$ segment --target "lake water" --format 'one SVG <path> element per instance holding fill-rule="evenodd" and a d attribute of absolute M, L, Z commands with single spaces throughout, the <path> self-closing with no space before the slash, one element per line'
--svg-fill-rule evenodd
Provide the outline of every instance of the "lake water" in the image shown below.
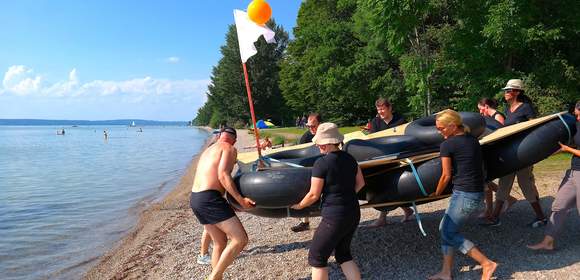
<path fill-rule="evenodd" d="M 143 127 L 141 132 L 135 127 L 65 127 L 65 135 L 57 135 L 57 127 L 26 127 L 0 126 L 0 279 L 78 279 L 91 264 L 135 225 L 138 215 L 142 209 L 171 190 L 179 180 L 194 155 L 199 152 L 208 135 L 204 130 L 188 127 Z M 104 129 L 108 130 L 108 139 L 104 140 Z"/>

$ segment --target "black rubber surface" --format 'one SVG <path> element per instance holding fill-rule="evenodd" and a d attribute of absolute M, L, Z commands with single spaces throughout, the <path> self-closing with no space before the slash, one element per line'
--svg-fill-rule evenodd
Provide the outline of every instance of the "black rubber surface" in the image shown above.
<path fill-rule="evenodd" d="M 569 139 L 568 127 L 572 136 L 576 133 L 575 118 L 568 114 L 563 116 L 566 126 L 559 118 L 529 129 L 487 145 L 483 145 L 484 164 L 487 168 L 487 179 L 497 178 L 534 164 L 546 158 L 559 149 L 558 142 L 566 143 Z M 249 197 L 256 201 L 257 207 L 247 212 L 255 215 L 274 218 L 314 216 L 319 215 L 318 202 L 307 209 L 299 211 L 289 209 L 288 206 L 298 203 L 309 191 L 310 185 L 311 168 L 275 168 L 275 169 L 246 173 L 235 177 L 235 181 L 242 195 Z M 366 186 L 359 194 L 360 200 L 366 200 L 370 203 L 378 203 L 408 201 L 425 197 L 410 167 L 406 166 L 386 173 L 365 178 Z M 403 149 L 421 148 L 412 137 L 402 137 L 381 138 L 370 141 L 356 141 L 347 148 L 348 152 L 352 151 L 360 158 L 366 158 L 383 153 L 391 153 L 389 145 L 394 145 Z M 441 175 L 441 162 L 439 158 L 416 165 L 418 175 L 427 194 L 433 193 Z M 399 206 L 377 208 L 381 210 L 389 210 Z M 481 124 L 477 130 L 483 132 L 485 126 Z M 372 173 L 380 171 L 380 167 L 374 167 Z M 235 201 L 231 197 L 227 199 L 236 206 Z M 450 193 L 451 185 L 445 190 Z M 484 118 L 474 118 L 483 122 Z"/>
<path fill-rule="evenodd" d="M 487 180 L 498 178 L 514 172 L 525 167 L 530 166 L 550 156 L 560 148 L 557 142 L 567 143 L 569 139 L 569 134 L 566 125 L 569 129 L 572 136 L 576 133 L 575 117 L 569 114 L 562 115 L 566 126 L 560 119 L 555 119 L 539 126 L 535 127 L 529 129 L 487 145 L 482 146 L 484 158 L 487 168 Z"/>
<path fill-rule="evenodd" d="M 407 156 L 410 154 L 420 154 L 438 150 L 438 145 L 428 145 L 420 141 L 414 136 L 403 135 L 401 136 L 390 136 L 372 139 L 368 140 L 354 139 L 350 141 L 345 145 L 344 150 L 353 156 L 358 161 L 363 161 L 392 155 L 398 158 L 401 156 Z"/>
<path fill-rule="evenodd" d="M 412 122 L 405 128 L 405 135 L 415 136 L 420 141 L 428 145 L 440 144 L 444 140 L 435 127 L 435 115 L 425 117 Z M 470 128 L 470 134 L 476 137 L 480 137 L 484 132 L 486 127 L 486 123 L 484 119 L 480 114 L 472 112 L 460 112 L 464 125 Z"/>

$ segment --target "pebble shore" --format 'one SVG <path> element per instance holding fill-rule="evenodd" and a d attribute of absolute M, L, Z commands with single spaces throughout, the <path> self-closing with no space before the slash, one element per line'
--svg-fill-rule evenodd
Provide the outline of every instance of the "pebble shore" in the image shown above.
<path fill-rule="evenodd" d="M 196 264 L 202 228 L 191 212 L 188 199 L 197 161 L 195 158 L 178 185 L 165 199 L 144 211 L 136 228 L 114 248 L 102 257 L 97 265 L 86 273 L 84 279 L 203 279 L 210 273 L 211 267 Z M 551 253 L 537 253 L 527 249 L 525 245 L 537 242 L 543 237 L 543 230 L 525 227 L 534 217 L 531 207 L 523 198 L 515 184 L 512 193 L 519 200 L 502 219 L 502 226 L 495 228 L 485 228 L 478 225 L 476 220 L 468 224 L 463 231 L 466 237 L 474 242 L 488 257 L 499 264 L 495 279 L 580 279 L 580 219 L 577 211 L 572 211 L 562 236 L 558 239 L 557 250 Z M 427 237 L 422 236 L 415 221 L 399 223 L 403 212 L 399 209 L 390 212 L 388 218 L 391 224 L 379 228 L 360 228 L 355 234 L 352 245 L 353 255 L 361 270 L 363 279 L 424 279 L 440 270 L 441 261 L 438 225 L 448 203 L 447 199 L 417 206 Z M 290 227 L 297 223 L 296 219 L 273 219 L 257 217 L 244 213 L 237 214 L 248 232 L 250 243 L 227 271 L 224 279 L 310 279 L 310 268 L 307 263 L 308 249 L 312 235 L 321 218 L 312 218 L 311 230 L 299 233 L 290 232 Z M 536 172 L 536 179 L 543 208 L 548 212 L 566 166 L 562 166 L 562 170 L 557 172 Z M 481 269 L 474 261 L 458 253 L 455 263 L 454 279 L 480 279 Z M 239 139 L 236 145 L 241 153 L 249 150 L 241 148 L 253 145 L 252 137 L 242 130 L 238 130 Z M 361 216 L 361 224 L 370 224 L 379 212 L 372 209 L 364 209 Z M 331 257 L 330 266 L 330 279 L 344 279 L 340 269 Z"/>

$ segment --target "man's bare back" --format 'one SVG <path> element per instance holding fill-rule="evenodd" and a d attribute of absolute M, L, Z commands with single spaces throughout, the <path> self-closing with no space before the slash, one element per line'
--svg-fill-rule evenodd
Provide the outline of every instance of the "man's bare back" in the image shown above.
<path fill-rule="evenodd" d="M 224 142 L 216 142 L 205 150 L 200 156 L 196 170 L 192 191 L 195 192 L 200 192 L 206 190 L 217 190 L 223 194 L 225 192 L 225 188 L 220 181 L 219 172 L 226 172 L 231 175 L 237 156 L 237 151 L 231 144 Z"/>
<path fill-rule="evenodd" d="M 236 142 L 235 137 L 229 137 L 227 132 L 219 137 L 218 141 L 206 149 L 199 158 L 193 185 L 192 192 L 201 192 L 207 190 L 216 190 L 223 194 L 227 191 L 243 208 L 252 208 L 255 204 L 251 199 L 242 197 L 238 191 L 232 178 L 231 173 L 236 162 L 237 156 L 237 149 L 232 145 Z"/>
<path fill-rule="evenodd" d="M 212 252 L 212 272 L 207 279 L 222 279 L 225 270 L 248 242 L 248 237 L 242 225 L 229 204 L 223 197 L 225 190 L 244 208 L 254 207 L 254 202 L 250 199 L 241 196 L 234 183 L 231 173 L 237 157 L 237 152 L 233 145 L 236 141 L 237 134 L 234 128 L 224 127 L 220 133 L 218 141 L 203 152 L 199 159 L 190 199 L 190 205 L 197 219 L 204 226 L 204 230 L 210 235 L 214 245 Z"/>

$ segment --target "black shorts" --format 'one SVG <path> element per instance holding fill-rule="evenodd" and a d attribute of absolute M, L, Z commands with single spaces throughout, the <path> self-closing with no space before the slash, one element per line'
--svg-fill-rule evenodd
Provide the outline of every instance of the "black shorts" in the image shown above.
<path fill-rule="evenodd" d="M 190 198 L 190 205 L 195 215 L 201 224 L 216 224 L 235 216 L 234 211 L 219 191 L 215 190 L 206 190 L 199 192 L 192 192 Z"/>
<path fill-rule="evenodd" d="M 333 217 L 331 218 L 323 217 L 313 237 L 308 256 L 308 262 L 311 267 L 328 267 L 328 259 L 334 250 L 335 254 L 336 263 L 341 264 L 353 260 L 350 250 L 352 238 L 358 226 L 360 219 L 360 210 L 347 217 Z"/>

